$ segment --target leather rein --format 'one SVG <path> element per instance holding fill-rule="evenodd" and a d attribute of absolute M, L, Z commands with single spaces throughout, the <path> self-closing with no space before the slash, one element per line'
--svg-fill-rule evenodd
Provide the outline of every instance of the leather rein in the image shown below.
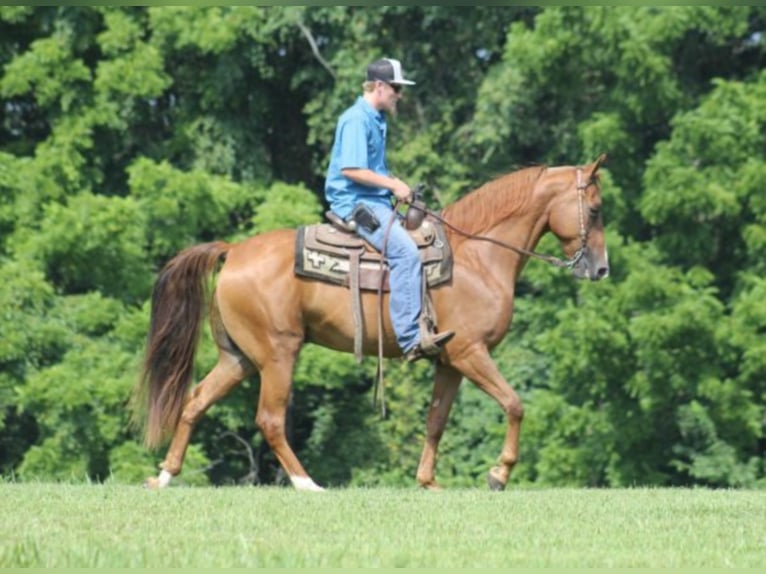
<path fill-rule="evenodd" d="M 580 246 L 570 259 L 565 260 L 552 255 L 541 254 L 531 250 L 513 245 L 493 238 L 467 232 L 452 224 L 436 212 L 424 207 L 410 203 L 409 208 L 419 210 L 439 221 L 452 230 L 468 239 L 484 241 L 515 252 L 521 255 L 535 258 L 560 268 L 573 269 L 584 256 L 587 249 L 587 241 L 591 226 L 589 220 L 586 224 L 584 204 L 584 192 L 592 182 L 583 182 L 582 168 L 577 168 L 578 213 L 580 226 Z"/>

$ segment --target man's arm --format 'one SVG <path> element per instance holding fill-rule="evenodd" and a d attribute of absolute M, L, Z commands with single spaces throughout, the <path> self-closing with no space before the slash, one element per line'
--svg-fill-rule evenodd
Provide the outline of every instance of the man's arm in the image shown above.
<path fill-rule="evenodd" d="M 385 188 L 391 190 L 394 195 L 399 199 L 403 201 L 408 201 L 411 196 L 411 189 L 405 182 L 395 177 L 386 176 L 365 168 L 347 168 L 342 170 L 342 174 L 356 183 L 367 186 Z"/>

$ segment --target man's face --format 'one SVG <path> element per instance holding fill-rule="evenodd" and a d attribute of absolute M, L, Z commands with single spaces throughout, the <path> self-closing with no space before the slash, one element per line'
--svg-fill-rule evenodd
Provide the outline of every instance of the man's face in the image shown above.
<path fill-rule="evenodd" d="M 402 86 L 391 84 L 381 81 L 379 81 L 379 85 L 378 87 L 382 109 L 394 116 L 397 112 L 397 106 L 398 102 L 402 96 Z"/>

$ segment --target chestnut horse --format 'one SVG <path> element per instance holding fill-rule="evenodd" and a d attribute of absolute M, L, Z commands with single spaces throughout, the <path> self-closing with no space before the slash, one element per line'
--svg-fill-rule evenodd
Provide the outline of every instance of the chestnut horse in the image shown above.
<path fill-rule="evenodd" d="M 286 411 L 292 388 L 292 372 L 301 346 L 308 342 L 351 353 L 355 339 L 350 296 L 345 287 L 294 276 L 296 230 L 285 229 L 259 234 L 236 244 L 214 242 L 196 245 L 177 254 L 159 274 L 153 292 L 150 327 L 143 374 L 135 392 L 146 445 L 153 448 L 173 436 L 159 475 L 146 480 L 149 487 L 165 487 L 181 470 L 193 427 L 206 410 L 245 379 L 259 371 L 261 384 L 255 421 L 296 490 L 321 490 L 305 470 L 288 443 L 285 430 Z M 598 280 L 608 276 L 609 269 L 601 213 L 601 196 L 597 171 L 604 155 L 586 166 L 529 167 L 495 179 L 444 208 L 440 216 L 446 223 L 454 260 L 452 281 L 431 291 L 440 329 L 456 331 L 435 361 L 435 379 L 426 424 L 426 438 L 415 479 L 425 488 L 439 488 L 435 479 L 436 451 L 461 380 L 464 376 L 497 401 L 507 417 L 507 431 L 497 464 L 489 470 L 489 486 L 503 490 L 518 459 L 519 435 L 523 414 L 522 401 L 498 370 L 489 352 L 505 335 L 512 321 L 515 282 L 541 237 L 549 230 L 558 238 L 574 277 Z M 189 394 L 194 356 L 205 308 L 209 301 L 211 330 L 219 351 L 218 363 Z M 363 352 L 369 355 L 377 353 L 377 293 L 363 294 L 364 321 Z M 401 356 L 386 312 L 383 322 L 383 352 L 386 357 Z M 210 277 L 225 257 L 212 296 L 207 293 Z"/>

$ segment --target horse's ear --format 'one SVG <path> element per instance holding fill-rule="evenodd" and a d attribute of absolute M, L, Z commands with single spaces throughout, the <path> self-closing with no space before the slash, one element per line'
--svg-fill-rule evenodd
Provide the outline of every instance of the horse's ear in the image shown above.
<path fill-rule="evenodd" d="M 605 153 L 602 153 L 595 161 L 592 165 L 592 168 L 589 175 L 589 178 L 593 178 L 596 174 L 599 168 L 602 164 L 606 162 L 607 156 Z"/>

